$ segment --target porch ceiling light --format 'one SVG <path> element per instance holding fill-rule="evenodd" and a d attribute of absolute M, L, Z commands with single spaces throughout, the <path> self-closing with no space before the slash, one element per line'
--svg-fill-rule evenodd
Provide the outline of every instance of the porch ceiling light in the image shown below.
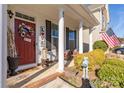
<path fill-rule="evenodd" d="M 7 12 L 9 16 L 10 20 L 12 18 L 14 14 L 11 10 L 7 10 Z"/>

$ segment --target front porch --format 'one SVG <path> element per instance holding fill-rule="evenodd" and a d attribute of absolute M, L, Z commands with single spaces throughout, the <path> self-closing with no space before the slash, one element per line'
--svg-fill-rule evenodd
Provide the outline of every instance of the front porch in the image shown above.
<path fill-rule="evenodd" d="M 1 68 L 0 73 L 0 82 L 2 82 L 0 86 L 1 87 L 6 87 L 7 69 L 7 61 L 6 59 L 8 55 L 7 50 L 7 30 L 8 32 L 7 26 L 11 29 L 13 34 L 17 33 L 15 28 L 17 28 L 14 26 L 20 26 L 15 23 L 15 19 L 20 20 L 16 22 L 18 22 L 28 24 L 33 24 L 35 25 L 34 29 L 35 33 L 33 39 L 34 37 L 34 45 L 28 45 L 27 43 L 30 43 L 30 39 L 23 39 L 27 41 L 21 41 L 22 43 L 20 44 L 19 41 L 16 41 L 18 46 L 17 49 L 19 54 L 21 58 L 25 58 L 24 60 L 27 60 L 28 58 L 32 58 L 31 62 L 25 64 L 24 62 L 25 61 L 22 61 L 24 64 L 19 66 L 17 70 L 17 71 L 33 67 L 43 62 L 41 60 L 43 56 L 43 48 L 47 48 L 48 52 L 51 51 L 54 56 L 56 56 L 58 60 L 57 67 L 55 70 L 56 72 L 63 73 L 64 71 L 64 51 L 68 49 L 73 48 L 70 50 L 77 49 L 79 53 L 83 53 L 83 34 L 86 29 L 90 32 L 88 37 L 86 38 L 89 38 L 89 46 L 90 52 L 92 49 L 92 29 L 96 24 L 97 26 L 98 22 L 96 19 L 88 9 L 86 6 L 82 5 L 0 5 L 0 11 L 3 13 L 0 15 L 1 23 L 0 32 L 1 37 L 0 40 L 1 40 L 0 44 L 2 48 L 0 51 L 1 54 L 0 59 L 1 63 L 0 64 Z M 74 46 L 72 48 L 69 39 L 69 33 L 66 32 L 68 31 L 75 32 L 73 40 L 74 44 L 73 43 Z M 8 13 L 7 15 L 7 10 L 11 10 L 14 14 L 12 18 L 9 18 Z M 34 18 L 34 21 L 25 18 L 27 18 L 28 17 L 24 17 L 24 15 L 28 15 L 30 17 Z M 55 60 L 53 57 L 52 59 L 50 54 L 47 54 L 48 59 L 51 60 Z M 21 49 L 21 44 L 22 46 L 23 42 L 27 42 L 24 44 L 25 51 Z M 31 50 L 32 51 L 34 55 L 29 57 L 29 54 L 32 54 Z M 32 46 L 33 50 L 26 47 L 30 47 L 28 46 Z M 17 12 L 18 13 L 22 14 L 17 16 Z M 23 17 L 19 17 L 23 14 Z M 22 50 L 24 53 L 25 54 L 22 54 Z M 13 37 L 15 41 L 15 39 L 17 38 Z M 26 50 L 27 51 L 27 50 L 29 51 L 25 53 Z M 56 32 L 57 30 L 57 34 L 55 34 Z M 22 39 L 17 39 L 20 40 Z"/>

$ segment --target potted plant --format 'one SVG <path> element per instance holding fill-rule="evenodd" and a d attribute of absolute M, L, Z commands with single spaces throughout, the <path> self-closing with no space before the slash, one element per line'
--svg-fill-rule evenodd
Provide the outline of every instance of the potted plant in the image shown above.
<path fill-rule="evenodd" d="M 10 75 L 12 76 L 17 74 L 15 70 L 18 68 L 18 59 L 20 58 L 16 57 L 13 57 L 7 56 L 8 65 L 9 67 Z"/>
<path fill-rule="evenodd" d="M 16 47 L 14 42 L 14 38 L 13 40 L 14 36 L 10 28 L 8 28 L 7 36 L 7 40 L 8 52 L 7 60 L 8 62 L 8 69 L 10 73 L 9 75 L 14 76 L 12 75 L 16 75 L 16 70 L 18 67 L 19 62 L 19 58 L 17 54 Z"/>

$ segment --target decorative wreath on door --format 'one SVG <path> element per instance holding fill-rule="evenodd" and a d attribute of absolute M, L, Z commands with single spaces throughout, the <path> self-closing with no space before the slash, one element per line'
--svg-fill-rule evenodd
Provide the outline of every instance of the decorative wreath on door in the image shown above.
<path fill-rule="evenodd" d="M 23 37 L 29 37 L 30 38 L 34 33 L 34 32 L 33 28 L 29 26 L 24 24 L 25 23 L 23 23 L 19 25 L 19 32 L 21 36 L 21 37 L 25 38 Z"/>

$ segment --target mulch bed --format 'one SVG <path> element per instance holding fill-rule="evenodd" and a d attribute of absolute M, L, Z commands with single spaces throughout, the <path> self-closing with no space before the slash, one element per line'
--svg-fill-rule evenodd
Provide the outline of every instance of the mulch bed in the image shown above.
<path fill-rule="evenodd" d="M 65 72 L 64 75 L 60 76 L 60 78 L 61 78 L 69 83 L 74 86 L 78 88 L 81 88 L 83 84 L 82 75 L 83 74 L 82 71 L 79 71 L 79 72 L 74 68 L 76 67 L 67 67 L 69 68 L 65 68 Z M 96 72 L 94 71 L 89 71 L 89 80 L 93 80 L 97 79 Z"/>
<path fill-rule="evenodd" d="M 64 75 L 60 76 L 60 78 L 61 78 L 68 82 L 74 86 L 76 87 L 80 87 L 82 84 L 82 80 L 81 82 L 82 78 L 81 80 L 82 73 L 75 71 L 77 70 L 73 67 L 68 67 L 70 68 L 65 68 L 65 72 Z"/>

